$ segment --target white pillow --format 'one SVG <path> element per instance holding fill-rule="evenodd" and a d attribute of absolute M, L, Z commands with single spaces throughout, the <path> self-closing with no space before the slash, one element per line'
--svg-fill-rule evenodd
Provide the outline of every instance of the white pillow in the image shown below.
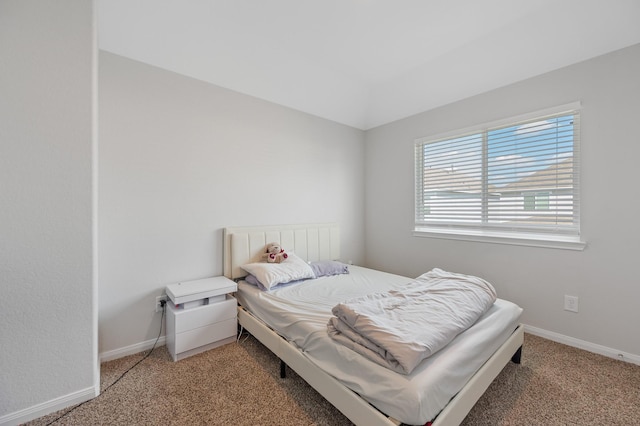
<path fill-rule="evenodd" d="M 288 253 L 288 258 L 280 263 L 273 263 L 261 262 L 246 264 L 241 266 L 242 269 L 255 276 L 262 285 L 268 290 L 276 285 L 304 279 L 315 278 L 315 274 L 309 265 L 293 253 Z"/>

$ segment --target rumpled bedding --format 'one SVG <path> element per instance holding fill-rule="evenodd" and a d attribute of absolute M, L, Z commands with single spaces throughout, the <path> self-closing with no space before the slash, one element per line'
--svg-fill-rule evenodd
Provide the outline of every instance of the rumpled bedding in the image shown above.
<path fill-rule="evenodd" d="M 418 277 L 400 290 L 372 294 L 340 303 L 333 307 L 332 312 L 335 316 L 330 319 L 326 329 L 331 338 L 381 365 L 403 374 L 409 374 L 424 359 L 432 355 L 444 347 L 459 334 L 471 326 L 492 306 L 496 299 L 496 292 L 492 285 L 483 279 L 473 276 L 449 272 L 436 268 Z"/>

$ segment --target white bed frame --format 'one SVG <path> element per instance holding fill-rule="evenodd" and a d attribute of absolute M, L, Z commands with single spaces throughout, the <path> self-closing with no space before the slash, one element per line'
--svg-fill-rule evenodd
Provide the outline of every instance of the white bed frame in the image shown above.
<path fill-rule="evenodd" d="M 247 275 L 239 266 L 259 259 L 267 243 L 278 242 L 289 251 L 308 261 L 327 260 L 336 260 L 340 258 L 340 236 L 339 227 L 335 224 L 304 224 L 298 225 L 230 227 L 224 229 L 224 275 L 232 280 Z M 335 407 L 357 425 L 386 426 L 401 424 L 396 420 L 386 416 L 355 393 L 315 365 L 297 348 L 243 308 L 238 307 L 238 323 L 243 327 L 291 368 Z M 520 325 L 509 338 L 487 361 L 441 412 L 433 422 L 433 426 L 459 425 L 490 384 L 521 347 L 524 339 L 523 327 Z"/>

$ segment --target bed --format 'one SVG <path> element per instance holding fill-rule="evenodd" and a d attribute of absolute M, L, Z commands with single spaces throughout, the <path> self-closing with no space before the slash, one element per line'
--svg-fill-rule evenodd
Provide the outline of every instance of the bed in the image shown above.
<path fill-rule="evenodd" d="M 224 275 L 238 282 L 238 318 L 240 325 L 261 342 L 355 424 L 362 425 L 432 424 L 436 426 L 459 424 L 493 380 L 510 360 L 519 362 L 524 331 L 518 320 L 522 311 L 516 304 L 499 299 L 472 327 L 460 334 L 443 349 L 421 362 L 410 374 L 402 375 L 371 361 L 329 338 L 326 326 L 334 304 L 352 296 L 379 291 L 408 282 L 409 278 L 351 265 L 348 274 L 328 276 L 275 287 L 267 292 L 243 280 L 247 273 L 241 266 L 259 260 L 267 243 L 274 241 L 306 262 L 340 259 L 340 230 L 336 224 L 303 224 L 259 227 L 229 227 L 224 230 Z"/>

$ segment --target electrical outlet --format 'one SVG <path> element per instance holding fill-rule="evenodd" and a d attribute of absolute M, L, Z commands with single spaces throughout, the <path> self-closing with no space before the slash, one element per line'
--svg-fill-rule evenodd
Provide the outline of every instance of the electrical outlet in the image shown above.
<path fill-rule="evenodd" d="M 157 296 L 155 302 L 155 312 L 161 312 L 162 310 L 162 306 L 161 302 L 164 301 L 166 302 L 167 298 L 166 294 L 161 296 Z"/>
<path fill-rule="evenodd" d="M 578 312 L 578 297 L 576 296 L 565 295 L 564 298 L 564 310 L 572 312 Z"/>

